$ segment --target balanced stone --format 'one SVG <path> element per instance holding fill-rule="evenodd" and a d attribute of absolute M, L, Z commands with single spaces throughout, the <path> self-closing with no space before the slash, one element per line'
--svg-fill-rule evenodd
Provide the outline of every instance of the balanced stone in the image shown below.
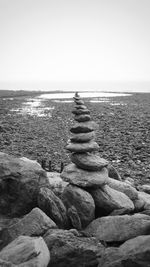
<path fill-rule="evenodd" d="M 88 108 L 84 105 L 76 105 L 75 108 L 77 109 L 81 109 L 86 110 Z"/>
<path fill-rule="evenodd" d="M 87 133 L 95 130 L 96 128 L 96 123 L 92 122 L 94 121 L 90 121 L 88 122 L 83 122 L 77 123 L 73 126 L 72 127 L 70 130 L 72 133 Z"/>
<path fill-rule="evenodd" d="M 94 131 L 90 131 L 92 132 L 84 133 L 73 134 L 71 138 L 70 137 L 71 142 L 78 143 L 82 143 L 87 142 L 95 138 L 95 133 Z"/>
<path fill-rule="evenodd" d="M 76 115 L 86 114 L 90 114 L 90 111 L 87 109 L 75 109 L 71 112 Z"/>
<path fill-rule="evenodd" d="M 100 156 L 99 155 L 86 153 L 81 153 L 83 154 L 79 153 L 80 154 L 76 153 L 73 153 L 71 156 L 71 161 L 76 164 L 79 168 L 91 171 L 95 171 L 100 170 L 104 167 L 106 167 L 108 165 L 108 161 L 104 160 L 106 159 L 100 158 Z"/>
<path fill-rule="evenodd" d="M 72 152 L 76 152 L 80 153 L 89 152 L 95 151 L 99 149 L 99 147 L 97 143 L 93 141 L 89 141 L 91 142 L 81 143 L 69 143 L 66 147 L 66 149 Z"/>
<path fill-rule="evenodd" d="M 79 122 L 81 122 L 90 121 L 91 119 L 90 115 L 86 114 L 82 114 L 84 115 L 76 115 L 74 119 Z"/>
<path fill-rule="evenodd" d="M 78 105 L 83 105 L 84 103 L 84 101 L 82 100 L 75 100 L 75 103 Z"/>
<path fill-rule="evenodd" d="M 63 180 L 72 184 L 76 185 L 80 187 L 98 188 L 107 183 L 108 181 L 108 172 L 106 168 L 105 167 L 99 171 L 93 171 L 84 170 L 79 168 L 74 164 L 72 163 L 64 167 L 63 171 L 60 175 Z"/>

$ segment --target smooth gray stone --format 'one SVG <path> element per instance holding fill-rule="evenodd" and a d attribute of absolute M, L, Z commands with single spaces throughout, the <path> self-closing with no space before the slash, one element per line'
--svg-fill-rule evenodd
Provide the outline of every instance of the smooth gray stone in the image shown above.
<path fill-rule="evenodd" d="M 73 133 L 87 133 L 95 130 L 97 125 L 96 124 L 95 122 L 91 121 L 87 122 L 76 123 L 74 126 L 71 127 L 70 131 Z"/>
<path fill-rule="evenodd" d="M 78 143 L 82 143 L 87 142 L 91 140 L 94 140 L 95 136 L 95 132 L 93 130 L 92 132 L 84 133 L 73 134 L 71 138 L 70 137 L 71 142 Z"/>
<path fill-rule="evenodd" d="M 79 168 L 91 171 L 97 171 L 102 169 L 102 168 L 107 166 L 108 165 L 108 161 L 104 160 L 106 159 L 100 158 L 100 156 L 99 155 L 87 153 L 73 153 L 71 156 L 71 161 L 79 167 Z"/>
<path fill-rule="evenodd" d="M 87 114 L 82 114 L 84 115 L 80 114 L 82 115 L 75 115 L 74 119 L 79 122 L 91 121 L 89 120 L 91 120 L 91 116 Z"/>
<path fill-rule="evenodd" d="M 86 114 L 90 114 L 90 111 L 87 109 L 75 109 L 71 111 L 73 112 L 72 113 L 76 115 Z"/>
<path fill-rule="evenodd" d="M 79 152 L 77 153 L 90 152 L 95 151 L 99 149 L 99 147 L 97 143 L 93 141 L 89 141 L 91 142 L 81 143 L 71 143 L 66 146 L 66 149 L 70 151 L 71 152 Z"/>
<path fill-rule="evenodd" d="M 84 105 L 76 105 L 75 108 L 77 109 L 81 109 L 86 110 L 88 108 Z"/>
<path fill-rule="evenodd" d="M 66 166 L 65 166 L 63 171 L 60 175 L 63 180 L 72 184 L 76 185 L 80 187 L 87 188 L 85 187 L 92 188 L 98 188 L 102 186 L 108 182 L 108 172 L 106 168 L 104 168 L 99 171 L 87 171 L 79 168 L 74 164 L 72 163 Z"/>
<path fill-rule="evenodd" d="M 80 100 L 75 100 L 75 103 L 78 105 L 84 105 L 84 101 L 79 99 Z"/>

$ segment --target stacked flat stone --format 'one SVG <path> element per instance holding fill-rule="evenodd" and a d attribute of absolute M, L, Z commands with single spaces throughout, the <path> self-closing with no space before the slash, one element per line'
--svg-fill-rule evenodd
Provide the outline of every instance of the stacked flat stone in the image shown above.
<path fill-rule="evenodd" d="M 107 183 L 108 177 L 108 173 L 106 168 L 108 164 L 107 160 L 102 159 L 97 152 L 99 148 L 98 144 L 95 141 L 95 135 L 96 123 L 91 120 L 90 112 L 84 104 L 84 102 L 76 92 L 74 97 L 75 107 L 72 112 L 75 116 L 74 118 L 76 122 L 70 129 L 71 134 L 72 134 L 66 149 L 71 152 L 71 159 L 72 163 L 65 167 L 61 175 L 62 178 L 66 181 L 73 184 L 84 187 L 91 187 L 91 186 L 95 187 L 100 186 Z"/>

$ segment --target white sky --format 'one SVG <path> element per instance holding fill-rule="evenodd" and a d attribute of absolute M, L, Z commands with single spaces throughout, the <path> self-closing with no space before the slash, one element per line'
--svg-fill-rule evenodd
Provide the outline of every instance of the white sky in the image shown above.
<path fill-rule="evenodd" d="M 27 83 L 29 88 L 34 82 L 38 84 L 53 82 L 61 83 L 64 82 L 80 82 L 123 81 L 123 82 L 134 81 L 138 82 L 150 81 L 150 0 L 0 0 L 0 87 L 7 88 L 4 82 L 17 84 L 23 88 L 23 84 Z"/>

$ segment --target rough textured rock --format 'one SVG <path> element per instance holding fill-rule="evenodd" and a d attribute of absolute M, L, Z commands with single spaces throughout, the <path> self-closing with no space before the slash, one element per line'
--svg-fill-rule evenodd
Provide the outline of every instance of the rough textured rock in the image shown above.
<path fill-rule="evenodd" d="M 15 158 L 4 153 L 0 153 L 0 189 L 1 193 L 0 198 L 0 213 L 5 214 L 12 216 L 18 216 L 23 215 L 28 212 L 34 207 L 36 206 L 37 202 L 37 196 L 40 186 L 48 186 L 48 181 L 46 173 L 36 161 L 33 161 L 26 158 Z"/>
<path fill-rule="evenodd" d="M 138 192 L 138 198 L 139 200 L 144 201 L 144 209 L 150 209 L 150 194 L 148 194 L 144 192 Z"/>
<path fill-rule="evenodd" d="M 79 122 L 84 122 L 92 120 L 91 119 L 90 115 L 86 114 L 81 115 L 83 114 L 79 115 L 76 115 L 74 119 Z"/>
<path fill-rule="evenodd" d="M 62 195 L 62 199 L 64 203 L 67 208 L 68 209 L 73 206 L 76 209 L 81 222 L 82 228 L 86 227 L 95 217 L 95 206 L 94 201 L 92 197 L 89 193 L 82 189 L 76 186 L 70 185 L 68 185 L 64 190 L 64 191 Z"/>
<path fill-rule="evenodd" d="M 108 181 L 108 185 L 112 188 L 125 194 L 132 200 L 134 200 L 138 198 L 138 192 L 135 188 L 128 184 L 122 181 L 114 180 L 116 179 L 109 178 Z"/>
<path fill-rule="evenodd" d="M 108 172 L 106 168 L 104 168 L 100 171 L 93 171 L 95 172 L 89 171 L 91 172 L 77 168 L 76 165 L 71 163 L 72 164 L 70 164 L 66 166 L 61 174 L 62 179 L 65 181 L 70 183 L 71 184 L 76 185 L 80 187 L 86 188 L 87 187 L 97 188 L 100 187 L 108 182 Z"/>
<path fill-rule="evenodd" d="M 99 149 L 99 147 L 97 143 L 93 141 L 88 141 L 90 142 L 82 143 L 69 143 L 66 147 L 66 149 L 70 151 L 71 152 L 79 152 L 77 153 L 91 152 Z"/>
<path fill-rule="evenodd" d="M 73 227 L 74 228 L 80 230 L 82 229 L 82 226 L 80 218 L 76 208 L 74 206 L 70 206 L 72 207 L 68 208 L 68 216 L 71 222 L 71 224 Z"/>
<path fill-rule="evenodd" d="M 130 215 L 112 216 L 108 216 L 96 219 L 97 220 L 92 221 L 89 225 L 85 230 L 85 233 L 89 235 L 90 236 L 94 236 L 98 238 L 99 240 L 103 240 L 107 242 L 122 242 L 130 239 L 140 235 L 146 235 L 150 234 L 150 216 L 142 214 L 133 214 L 135 215 Z"/>
<path fill-rule="evenodd" d="M 71 156 L 71 161 L 77 166 L 82 169 L 83 169 L 91 171 L 98 171 L 102 169 L 102 168 L 107 166 L 109 162 L 102 158 L 100 158 L 100 156 L 96 154 L 84 153 L 73 153 Z"/>
<path fill-rule="evenodd" d="M 93 131 L 94 131 L 97 126 L 93 121 L 89 121 L 89 122 L 76 123 L 75 125 L 71 127 L 70 131 L 73 133 L 87 133 Z"/>
<path fill-rule="evenodd" d="M 57 197 L 50 189 L 46 188 L 41 188 L 38 197 L 38 204 L 39 208 L 45 212 L 56 224 L 58 227 L 62 228 L 66 228 L 69 226 L 68 217 L 67 219 L 66 209 L 63 203 L 60 198 Z"/>
<path fill-rule="evenodd" d="M 106 185 L 102 187 L 94 190 L 91 190 L 90 192 L 95 202 L 95 206 L 99 209 L 106 212 L 106 214 L 108 214 L 114 210 L 119 209 L 125 209 L 127 212 L 132 211 L 134 210 L 134 206 L 132 201 L 123 193 L 118 191 L 111 188 L 107 185 Z"/>
<path fill-rule="evenodd" d="M 99 259 L 101 256 L 104 250 L 104 248 L 95 238 L 91 238 L 81 237 L 73 234 L 73 232 L 65 230 L 66 231 L 58 230 L 50 230 L 44 235 L 44 239 L 49 249 L 51 256 L 50 266 L 53 267 L 86 267 L 93 267 L 97 266 Z"/>
<path fill-rule="evenodd" d="M 116 168 L 115 168 L 110 164 L 107 166 L 109 177 L 117 180 L 122 181 L 121 177 L 119 173 Z"/>
<path fill-rule="evenodd" d="M 73 134 L 70 139 L 72 141 L 70 142 L 77 143 L 82 143 L 87 142 L 95 138 L 95 133 L 94 131 L 90 131 L 92 132 L 84 133 Z"/>
<path fill-rule="evenodd" d="M 149 235 L 147 236 L 139 236 L 135 238 L 131 239 L 127 241 L 122 245 L 118 248 L 110 248 L 106 249 L 100 260 L 98 267 L 145 267 L 149 267 L 150 265 L 150 237 Z"/>
<path fill-rule="evenodd" d="M 55 223 L 41 210 L 38 208 L 34 208 L 30 213 L 26 215 L 15 224 L 14 224 L 7 228 L 3 229 L 3 230 L 1 233 L 1 240 L 3 240 L 3 246 L 7 244 L 16 238 L 20 235 L 37 236 L 43 235 L 49 228 L 55 228 L 57 227 Z"/>
<path fill-rule="evenodd" d="M 150 184 L 144 184 L 146 185 L 141 185 L 137 187 L 139 191 L 142 191 L 146 193 L 150 194 Z"/>
<path fill-rule="evenodd" d="M 135 212 L 138 212 L 143 210 L 144 209 L 145 201 L 143 199 L 139 198 L 134 200 L 133 201 L 135 209 Z"/>
<path fill-rule="evenodd" d="M 54 172 L 47 172 L 48 181 L 49 183 L 48 188 L 49 188 L 59 197 L 61 197 L 61 195 L 64 189 L 68 184 L 67 182 L 63 181 L 64 180 L 60 177 L 60 173 Z"/>
<path fill-rule="evenodd" d="M 11 262 L 5 261 L 4 260 L 0 259 L 0 267 L 16 267 L 16 265 L 12 264 Z M 18 266 L 18 265 L 17 265 Z"/>
<path fill-rule="evenodd" d="M 42 237 L 34 238 L 26 236 L 20 236 L 0 251 L 0 259 L 11 262 L 11 263 L 21 267 L 47 267 L 50 260 L 50 254 L 47 246 L 45 242 Z M 6 265 L 1 265 L 4 266 Z"/>

